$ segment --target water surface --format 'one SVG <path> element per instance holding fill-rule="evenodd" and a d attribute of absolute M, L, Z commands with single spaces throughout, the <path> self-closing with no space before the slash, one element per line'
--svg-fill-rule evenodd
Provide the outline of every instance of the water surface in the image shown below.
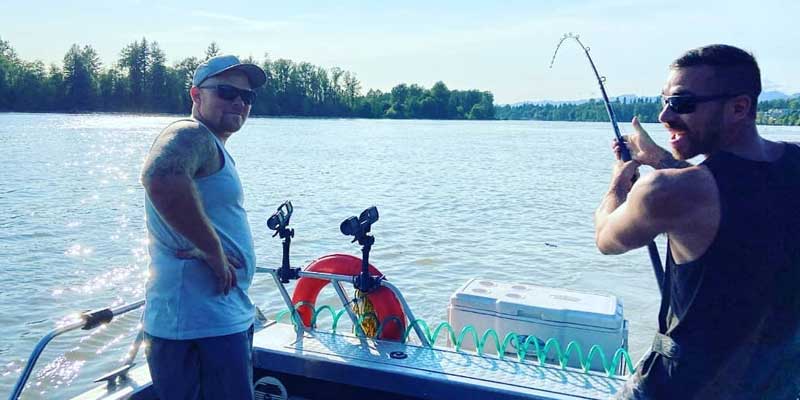
<path fill-rule="evenodd" d="M 339 222 L 373 204 L 380 209 L 371 261 L 403 291 L 416 315 L 431 324 L 445 321 L 449 296 L 472 276 L 613 294 L 623 299 L 626 318 L 630 320 L 630 349 L 635 358 L 644 352 L 657 325 L 658 294 L 645 249 L 620 256 L 602 256 L 594 248 L 592 214 L 607 186 L 612 161 L 609 124 L 523 121 L 437 121 L 253 119 L 227 142 L 243 181 L 260 266 L 275 267 L 280 263 L 281 243 L 267 232 L 265 220 L 284 199 L 294 203 L 292 262 L 297 267 L 328 253 L 360 254 L 359 248 L 339 233 Z M 174 117 L 114 115 L 0 114 L 0 140 L 4 165 L 0 181 L 0 299 L 0 392 L 8 393 L 38 338 L 79 311 L 130 302 L 143 297 L 147 260 L 139 170 L 152 140 Z M 139 313 L 132 313 L 106 327 L 56 339 L 41 358 L 25 397 L 51 398 L 77 394 L 124 356 L 137 329 Z M 250 295 L 271 318 L 283 305 L 269 276 L 257 276 Z M 799 127 L 761 127 L 762 133 L 773 139 L 800 141 Z M 646 127 L 664 144 L 667 134 L 658 124 Z M 323 303 L 334 303 L 333 291 L 324 294 Z"/>

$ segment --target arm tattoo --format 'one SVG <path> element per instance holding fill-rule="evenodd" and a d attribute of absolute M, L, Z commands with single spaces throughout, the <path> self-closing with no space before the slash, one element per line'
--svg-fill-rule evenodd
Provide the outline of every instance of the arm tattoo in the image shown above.
<path fill-rule="evenodd" d="M 165 132 L 157 139 L 152 148 L 145 166 L 144 175 L 150 177 L 178 175 L 188 175 L 192 178 L 202 166 L 204 162 L 210 156 L 208 139 L 207 135 L 194 129 L 179 129 L 172 132 Z"/>

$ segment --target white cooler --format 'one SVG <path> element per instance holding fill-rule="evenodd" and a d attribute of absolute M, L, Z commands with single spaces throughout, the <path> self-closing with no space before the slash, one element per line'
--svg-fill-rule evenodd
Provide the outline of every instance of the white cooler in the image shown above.
<path fill-rule="evenodd" d="M 476 329 L 479 339 L 488 328 L 496 330 L 501 342 L 510 331 L 520 335 L 533 335 L 539 339 L 542 346 L 550 337 L 557 339 L 563 353 L 571 340 L 580 345 L 585 360 L 588 356 L 589 350 L 594 344 L 602 347 L 609 367 L 618 348 L 627 348 L 628 327 L 623 317 L 622 301 L 612 295 L 602 295 L 524 284 L 491 281 L 483 279 L 471 279 L 451 296 L 448 311 L 449 322 L 458 335 L 465 326 L 471 325 Z M 463 339 L 461 348 L 475 350 L 472 334 L 467 334 Z M 493 339 L 488 339 L 483 348 L 484 353 L 498 353 Z M 595 354 L 591 366 L 591 370 L 604 371 L 601 359 Z M 568 363 L 569 367 L 581 367 L 577 355 L 571 354 Z M 535 347 L 533 343 L 528 346 L 527 357 L 535 357 Z M 556 354 L 551 348 L 547 354 L 549 361 L 555 360 Z M 506 353 L 517 353 L 513 343 L 507 346 Z"/>

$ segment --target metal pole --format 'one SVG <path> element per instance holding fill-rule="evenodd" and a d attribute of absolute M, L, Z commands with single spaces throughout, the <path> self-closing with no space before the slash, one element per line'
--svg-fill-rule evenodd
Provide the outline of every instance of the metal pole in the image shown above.
<path fill-rule="evenodd" d="M 44 349 L 52 339 L 64 333 L 84 327 L 89 325 L 89 321 L 82 319 L 52 330 L 41 339 L 40 339 L 31 354 L 20 377 L 19 377 L 9 398 L 11 400 L 15 400 L 19 398 L 35 365 Z M 144 299 L 136 302 L 124 305 L 110 310 L 111 314 L 115 316 L 123 314 L 141 307 L 145 303 Z"/>
<path fill-rule="evenodd" d="M 432 345 L 422 331 L 418 324 L 414 323 L 416 320 L 409 306 L 402 295 L 397 287 L 390 283 L 385 280 L 381 280 L 381 285 L 390 289 L 394 293 L 396 297 L 400 302 L 405 311 L 407 317 L 409 321 L 413 324 L 413 328 L 423 345 L 428 347 L 432 347 Z"/>
<path fill-rule="evenodd" d="M 297 316 L 297 312 L 296 311 L 285 287 L 279 278 L 277 269 L 271 269 L 256 267 L 256 273 L 270 273 L 287 307 L 290 312 L 290 316 L 292 320 L 296 326 L 296 330 L 298 333 L 302 332 L 304 328 L 302 323 Z"/>
<path fill-rule="evenodd" d="M 331 282 L 346 311 L 352 322 L 357 335 L 366 338 L 366 334 L 361 327 L 358 318 L 355 313 L 349 305 L 348 299 L 341 285 L 341 281 L 336 280 L 336 281 Z"/>

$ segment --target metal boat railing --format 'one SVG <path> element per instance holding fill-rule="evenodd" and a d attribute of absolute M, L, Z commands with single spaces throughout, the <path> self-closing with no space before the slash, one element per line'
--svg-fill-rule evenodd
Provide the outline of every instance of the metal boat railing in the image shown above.
<path fill-rule="evenodd" d="M 46 346 L 55 338 L 65 333 L 79 329 L 90 330 L 109 322 L 115 317 L 137 309 L 144 305 L 144 299 L 114 308 L 106 308 L 81 314 L 80 319 L 53 330 L 40 339 L 31 354 L 8 400 L 17 400 L 22 393 L 39 358 Z M 299 271 L 299 276 L 326 280 L 331 282 L 333 287 L 352 322 L 358 336 L 366 337 L 343 287 L 343 283 L 353 283 L 356 276 L 331 274 L 306 271 Z M 125 379 L 129 370 L 134 366 L 134 361 L 144 337 L 144 332 L 140 329 L 130 351 L 120 367 L 97 379 L 96 382 L 106 381 L 112 386 L 120 379 Z M 278 274 L 278 269 L 256 267 L 256 273 L 268 273 L 272 276 L 287 307 L 300 320 L 286 288 L 280 281 Z M 397 287 L 382 279 L 380 285 L 386 287 L 393 292 L 400 303 L 409 321 L 414 321 L 415 318 L 408 304 Z M 419 326 L 413 325 L 414 330 L 422 344 L 426 346 L 431 346 L 426 336 Z M 298 331 L 305 329 L 302 324 L 296 324 Z"/>
<path fill-rule="evenodd" d="M 307 271 L 298 271 L 299 277 L 305 277 L 325 280 L 330 281 L 338 297 L 352 322 L 358 336 L 366 337 L 361 327 L 359 320 L 351 306 L 352 302 L 348 300 L 343 287 L 343 283 L 353 283 L 357 276 L 332 274 Z M 279 269 L 275 269 L 256 267 L 256 273 L 267 273 L 271 274 L 287 307 L 293 315 L 292 320 L 299 320 L 299 316 L 285 287 L 280 280 L 279 273 Z M 412 322 L 416 320 L 408 304 L 397 287 L 385 280 L 380 280 L 379 285 L 387 288 L 391 290 L 401 305 L 408 320 Z M 413 328 L 421 343 L 425 346 L 431 346 L 426 336 L 419 326 L 415 324 Z M 303 325 L 299 322 L 296 326 L 298 330 L 303 329 Z"/>
<path fill-rule="evenodd" d="M 371 224 L 378 220 L 378 211 L 374 206 L 367 209 L 358 218 L 352 217 L 344 221 L 341 227 L 342 233 L 357 237 L 353 241 L 358 241 L 362 246 L 362 270 L 360 275 L 343 275 L 306 271 L 289 267 L 289 246 L 295 231 L 287 226 L 293 210 L 291 202 L 287 201 L 280 206 L 267 222 L 268 227 L 276 232 L 273 236 L 279 235 L 283 242 L 283 253 L 282 266 L 275 269 L 256 267 L 254 272 L 271 274 L 284 301 L 294 321 L 301 321 L 284 284 L 291 280 L 305 277 L 325 280 L 330 282 L 353 324 L 357 337 L 366 338 L 358 318 L 343 288 L 343 283 L 350 283 L 363 292 L 368 292 L 380 285 L 391 290 L 401 305 L 409 322 L 416 320 L 408 304 L 397 287 L 391 284 L 381 277 L 371 276 L 367 271 L 369 252 L 374 239 L 369 233 Z M 140 300 L 115 308 L 106 308 L 81 314 L 81 319 L 51 331 L 39 341 L 26 364 L 23 373 L 19 378 L 9 399 L 15 400 L 20 396 L 41 353 L 52 339 L 64 333 L 80 328 L 88 330 L 109 322 L 116 316 L 140 308 L 146 301 Z M 125 379 L 131 367 L 144 337 L 143 329 L 140 329 L 129 354 L 121 367 L 96 380 L 96 382 L 107 381 L 109 386 L 115 385 L 119 379 Z M 411 324 L 422 345 L 430 347 L 431 343 L 418 324 Z M 307 328 L 301 323 L 295 323 L 298 334 Z"/>
<path fill-rule="evenodd" d="M 357 336 L 362 337 L 368 337 L 364 333 L 359 320 L 343 288 L 342 283 L 349 283 L 362 292 L 368 293 L 381 286 L 388 288 L 400 303 L 406 316 L 410 322 L 415 320 L 410 308 L 399 290 L 393 285 L 389 283 L 381 276 L 372 276 L 368 269 L 370 250 L 375 240 L 370 232 L 372 224 L 379 220 L 378 209 L 374 206 L 365 209 L 358 217 L 353 216 L 346 219 L 340 224 L 340 230 L 344 235 L 353 237 L 352 242 L 358 242 L 362 247 L 361 272 L 353 275 L 344 275 L 307 271 L 290 267 L 290 246 L 294 233 L 294 229 L 288 226 L 293 212 L 293 207 L 291 201 L 284 201 L 267 221 L 268 228 L 274 231 L 273 237 L 279 236 L 282 241 L 282 260 L 281 267 L 276 269 L 256 268 L 256 272 L 271 274 L 299 332 L 305 327 L 300 321 L 298 313 L 284 285 L 292 280 L 298 280 L 303 277 L 325 280 L 331 283 L 349 317 L 352 322 Z M 414 325 L 414 330 L 423 345 L 430 347 L 429 341 L 423 332 L 418 326 Z"/>
<path fill-rule="evenodd" d="M 108 308 L 82 313 L 79 320 L 54 329 L 40 339 L 26 363 L 22 373 L 18 379 L 9 398 L 11 400 L 15 400 L 19 398 L 31 374 L 35 365 L 46 346 L 55 338 L 63 334 L 77 329 L 90 330 L 109 322 L 115 317 L 137 309 L 143 306 L 145 302 L 143 299 L 135 302 L 127 304 L 114 308 Z M 118 377 L 124 377 L 127 372 L 133 365 L 133 359 L 141 341 L 142 334 L 141 330 L 136 340 L 132 354 L 127 357 L 123 366 L 111 373 L 98 380 L 105 380 L 115 379 Z"/>

